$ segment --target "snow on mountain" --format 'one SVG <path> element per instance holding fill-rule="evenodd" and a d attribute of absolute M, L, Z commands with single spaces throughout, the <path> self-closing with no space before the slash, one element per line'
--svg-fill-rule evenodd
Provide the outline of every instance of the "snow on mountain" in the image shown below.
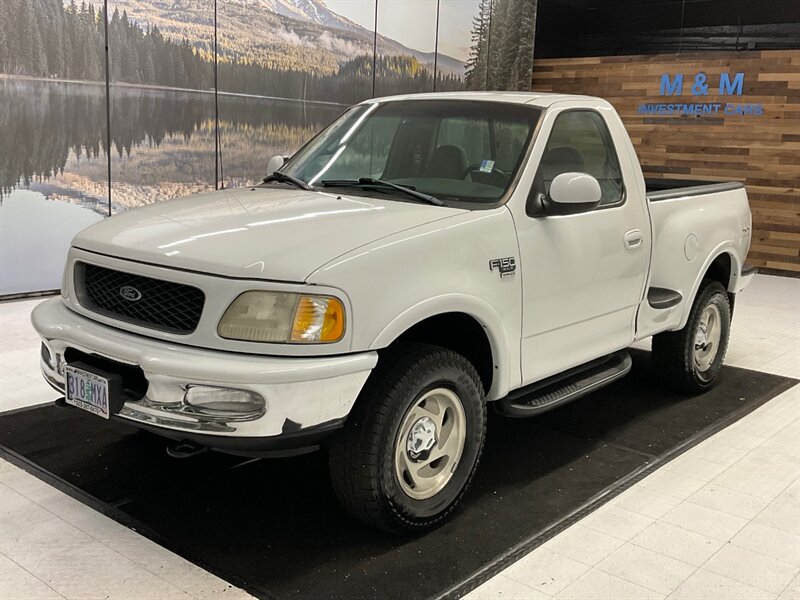
<path fill-rule="evenodd" d="M 249 7 L 256 11 L 266 10 L 277 15 L 330 28 L 354 32 L 364 30 L 364 28 L 329 9 L 323 0 L 222 0 L 219 4 L 238 5 L 244 7 Z"/>
<path fill-rule="evenodd" d="M 312 23 L 333 31 L 325 32 L 318 41 L 324 49 L 339 52 L 349 58 L 354 52 L 352 43 L 336 35 L 336 30 L 357 36 L 362 39 L 372 39 L 373 31 L 364 27 L 329 9 L 323 0 L 223 0 L 232 4 L 244 4 L 269 11 L 278 15 L 303 22 Z M 378 35 L 378 51 L 384 54 L 398 54 L 414 56 L 424 64 L 434 65 L 434 53 L 416 50 L 386 36 Z M 438 66 L 441 70 L 464 76 L 464 63 L 458 59 L 439 53 Z"/>
<path fill-rule="evenodd" d="M 308 21 L 325 27 L 339 29 L 347 31 L 355 31 L 363 28 L 346 18 L 330 10 L 322 0 L 264 0 L 263 5 L 269 5 L 269 9 L 277 14 L 295 19 Z"/>

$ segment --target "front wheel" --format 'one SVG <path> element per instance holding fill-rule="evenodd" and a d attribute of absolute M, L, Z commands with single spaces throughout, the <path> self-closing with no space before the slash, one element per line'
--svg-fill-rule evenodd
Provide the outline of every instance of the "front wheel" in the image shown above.
<path fill-rule="evenodd" d="M 699 289 L 688 320 L 684 328 L 678 331 L 661 333 L 654 336 L 652 346 L 652 358 L 659 375 L 665 383 L 681 392 L 698 393 L 706 390 L 713 386 L 721 368 L 727 348 L 730 333 L 731 315 L 730 301 L 726 290 L 719 282 L 706 280 Z"/>
<path fill-rule="evenodd" d="M 332 485 L 342 505 L 362 522 L 392 533 L 422 531 L 437 525 L 453 511 L 465 492 L 477 467 L 485 438 L 486 416 L 483 387 L 474 366 L 461 355 L 443 348 L 422 344 L 403 344 L 382 353 L 379 363 L 364 388 L 342 432 L 333 440 L 329 450 L 329 462 Z"/>

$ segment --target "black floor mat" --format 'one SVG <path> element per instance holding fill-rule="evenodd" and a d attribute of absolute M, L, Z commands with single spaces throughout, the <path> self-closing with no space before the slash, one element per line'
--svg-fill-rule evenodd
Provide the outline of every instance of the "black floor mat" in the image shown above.
<path fill-rule="evenodd" d="M 728 367 L 723 370 L 718 387 L 702 396 L 684 397 L 663 390 L 653 382 L 648 353 L 634 352 L 634 367 L 631 375 L 602 391 L 535 419 L 510 420 L 491 414 L 485 452 L 477 477 L 458 514 L 441 528 L 416 539 L 391 538 L 361 526 L 340 509 L 331 493 L 323 455 L 254 461 L 209 452 L 183 461 L 166 457 L 162 439 L 73 409 L 42 407 L 0 414 L 0 455 L 256 596 L 267 598 L 419 598 L 460 595 L 673 456 L 740 417 L 796 383 L 788 378 Z"/>

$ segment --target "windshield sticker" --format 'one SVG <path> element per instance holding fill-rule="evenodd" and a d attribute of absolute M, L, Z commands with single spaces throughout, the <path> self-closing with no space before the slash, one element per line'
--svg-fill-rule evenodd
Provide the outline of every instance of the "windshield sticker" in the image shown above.
<path fill-rule="evenodd" d="M 495 161 L 491 160 L 483 160 L 481 163 L 480 168 L 480 172 L 489 173 L 491 173 L 494 167 Z"/>

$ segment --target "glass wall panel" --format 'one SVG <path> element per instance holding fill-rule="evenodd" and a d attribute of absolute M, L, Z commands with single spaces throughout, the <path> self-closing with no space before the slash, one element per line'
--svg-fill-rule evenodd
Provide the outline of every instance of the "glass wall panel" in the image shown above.
<path fill-rule="evenodd" d="M 533 46 L 537 12 L 537 2 L 529 0 L 442 0 L 440 16 L 440 49 L 444 51 L 448 47 L 459 53 L 465 63 L 465 87 L 475 90 L 530 90 L 533 64 Z"/>
<path fill-rule="evenodd" d="M 213 48 L 214 26 L 213 0 L 201 0 L 180 8 L 155 0 L 109 0 L 109 59 L 111 82 L 111 151 L 112 211 L 116 212 L 166 199 L 214 188 L 215 177 Z"/>
<path fill-rule="evenodd" d="M 1 0 L 0 9 L 0 296 L 5 295 L 57 289 L 70 240 L 77 231 L 108 214 L 105 141 L 105 100 L 103 78 L 103 29 L 99 11 L 91 5 L 64 4 L 59 0 Z"/>
<path fill-rule="evenodd" d="M 378 0 L 377 13 L 377 48 L 375 97 L 406 93 L 433 91 L 433 75 L 436 44 L 437 0 Z"/>
<path fill-rule="evenodd" d="M 528 91 L 531 87 L 534 50 L 534 39 L 536 19 L 537 2 L 529 0 L 494 0 L 490 2 L 490 24 L 485 43 L 485 52 L 488 56 L 488 65 L 487 90 L 517 90 Z"/>
<path fill-rule="evenodd" d="M 227 187 L 251 184 L 265 177 L 268 159 L 275 154 L 290 155 L 318 131 L 352 104 L 369 97 L 372 92 L 372 62 L 374 38 L 374 2 L 370 0 L 349 0 L 323 3 L 277 3 L 270 10 L 266 5 L 246 3 L 221 3 L 218 14 L 219 106 L 222 177 Z"/>
<path fill-rule="evenodd" d="M 488 17 L 480 11 L 489 7 L 480 0 L 439 0 L 437 70 L 438 78 L 436 84 L 437 91 L 446 91 L 466 88 L 476 90 L 485 89 L 486 81 L 485 59 L 481 64 L 477 59 L 479 50 L 476 43 L 480 38 L 483 20 L 484 18 L 488 27 Z"/>

